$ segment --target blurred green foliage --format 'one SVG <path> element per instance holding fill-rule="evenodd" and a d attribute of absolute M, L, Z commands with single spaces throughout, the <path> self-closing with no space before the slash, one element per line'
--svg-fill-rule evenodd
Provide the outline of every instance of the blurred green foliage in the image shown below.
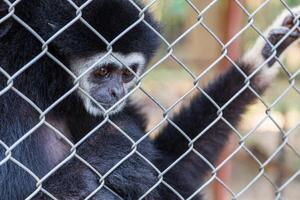
<path fill-rule="evenodd" d="M 294 6 L 299 5 L 300 1 L 299 3 L 299 0 L 288 0 L 286 1 L 289 5 Z"/>
<path fill-rule="evenodd" d="M 176 38 L 179 31 L 180 33 L 182 29 L 186 22 L 186 13 L 187 15 L 186 9 L 188 5 L 187 5 L 186 1 L 182 0 L 175 0 L 177 1 L 171 0 L 166 0 L 162 1 L 159 1 L 158 6 L 159 6 L 160 14 L 160 20 L 162 24 L 165 33 L 168 39 L 172 40 Z"/>

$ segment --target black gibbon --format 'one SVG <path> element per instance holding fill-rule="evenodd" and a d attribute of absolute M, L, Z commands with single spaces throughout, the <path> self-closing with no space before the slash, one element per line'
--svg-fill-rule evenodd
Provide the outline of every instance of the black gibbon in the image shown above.
<path fill-rule="evenodd" d="M 0 199 L 6 200 L 41 199 L 62 199 L 66 200 L 87 199 L 107 200 L 120 199 L 134 200 L 138 199 L 155 200 L 183 199 L 194 195 L 193 199 L 201 199 L 197 192 L 211 168 L 207 162 L 215 163 L 231 132 L 230 124 L 236 127 L 247 106 L 255 101 L 257 97 L 255 93 L 262 94 L 277 73 L 276 60 L 287 47 L 300 36 L 298 28 L 294 27 L 294 18 L 288 13 L 282 14 L 265 34 L 269 42 L 260 37 L 253 48 L 237 62 L 240 71 L 234 66 L 207 86 L 204 90 L 215 102 L 220 107 L 227 106 L 221 113 L 215 104 L 203 94 L 197 94 L 188 105 L 182 108 L 159 133 L 155 139 L 143 138 L 147 122 L 139 107 L 125 98 L 136 85 L 137 80 L 158 48 L 159 38 L 149 27 L 159 30 L 159 25 L 148 12 L 143 12 L 145 22 L 135 23 L 141 16 L 139 10 L 128 0 L 95 0 L 87 4 L 82 0 L 67 1 L 61 0 L 33 0 L 18 2 L 14 7 L 13 14 L 0 24 L 0 138 L 10 149 L 0 146 L 0 161 L 10 156 L 0 167 Z M 14 1 L 0 1 L 0 17 L 7 16 L 9 7 Z M 115 40 L 120 34 L 131 26 L 130 30 Z M 55 167 L 64 160 L 68 161 L 57 169 Z M 280 41 L 276 51 L 271 47 Z M 229 99 L 242 90 L 233 101 Z M 91 170 L 83 160 L 97 171 Z M 291 31 L 283 42 L 280 40 Z M 77 144 L 75 155 L 73 144 Z M 244 87 L 248 79 L 249 87 Z M 170 166 L 177 159 L 177 164 Z M 245 76 L 251 76 L 250 80 Z M 218 120 L 211 126 L 214 120 Z"/>

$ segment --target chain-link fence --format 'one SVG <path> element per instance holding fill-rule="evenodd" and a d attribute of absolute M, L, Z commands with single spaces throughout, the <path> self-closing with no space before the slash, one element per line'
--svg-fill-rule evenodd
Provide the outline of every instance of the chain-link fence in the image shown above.
<path fill-rule="evenodd" d="M 246 32 L 251 30 L 253 35 L 267 39 L 263 29 L 257 26 L 256 17 L 274 1 L 268 0 L 260 0 L 257 7 L 251 11 L 247 9 L 243 1 L 236 0 L 228 1 L 213 0 L 201 7 L 197 6 L 197 2 L 186 0 L 181 2 L 193 12 L 193 23 L 189 25 L 171 41 L 147 20 L 147 12 L 158 4 L 159 0 L 145 1 L 143 6 L 132 0 L 126 1 L 138 11 L 138 19 L 121 31 L 117 36 L 110 40 L 104 37 L 102 33 L 96 30 L 84 16 L 83 12 L 92 4 L 93 0 L 88 0 L 84 2 L 68 0 L 64 1 L 74 10 L 72 19 L 68 18 L 67 23 L 52 34 L 45 37 L 41 36 L 37 27 L 32 27 L 17 14 L 18 6 L 25 1 L 19 0 L 13 1 L 3 0 L 0 10 L 4 12 L 0 21 L 0 28 L 7 25 L 11 19 L 33 36 L 40 46 L 26 63 L 15 63 L 21 66 L 15 71 L 5 70 L 5 62 L 0 62 L 0 104 L 1 121 L 0 128 L 0 177 L 10 177 L 17 176 L 34 183 L 36 187 L 26 199 L 32 199 L 42 193 L 50 199 L 59 199 L 45 187 L 47 180 L 55 178 L 65 178 L 67 173 L 56 175 L 63 166 L 70 164 L 74 172 L 69 178 L 70 185 L 77 182 L 73 176 L 81 176 L 79 168 L 83 165 L 98 178 L 98 187 L 85 191 L 84 199 L 133 199 L 122 195 L 119 191 L 107 184 L 107 178 L 124 165 L 136 164 L 136 171 L 146 165 L 157 178 L 155 183 L 149 181 L 146 185 L 142 180 L 132 187 L 139 187 L 139 183 L 148 186 L 137 199 L 145 199 L 158 188 L 162 185 L 178 199 L 196 199 L 200 193 L 209 195 L 205 197 L 211 200 L 210 194 L 215 194 L 211 186 L 215 184 L 221 185 L 231 199 L 251 199 L 255 198 L 276 199 L 296 199 L 300 198 L 299 188 L 300 184 L 299 176 L 300 172 L 299 125 L 300 127 L 298 103 L 300 98 L 300 71 L 298 62 L 295 69 L 290 69 L 289 62 L 299 56 L 295 48 L 284 62 L 276 58 L 276 62 L 280 64 L 280 69 L 282 73 L 278 82 L 285 82 L 279 86 L 274 82 L 276 93 L 266 93 L 273 96 L 268 101 L 251 87 L 251 75 L 245 77 L 245 83 L 240 90 L 221 106 L 199 86 L 199 82 L 206 82 L 207 76 L 216 70 L 218 66 L 228 63 L 239 69 L 238 63 L 233 60 L 228 50 Z M 106 58 L 111 57 L 122 63 L 114 51 L 114 46 L 133 29 L 142 23 L 149 30 L 159 39 L 163 46 L 156 57 L 142 74 L 135 74 L 137 83 L 132 90 L 110 108 L 106 109 L 93 98 L 82 86 L 80 80 Z M 106 51 L 99 59 L 80 74 L 76 74 L 56 55 L 51 52 L 51 44 L 78 22 L 82 24 L 94 34 L 106 47 Z M 22 78 L 28 76 L 27 72 L 45 56 L 61 68 L 61 73 L 67 74 L 73 83 L 72 88 L 67 88 L 64 94 L 53 100 L 52 105 L 39 105 L 34 100 L 16 86 L 20 77 L 27 82 L 40 83 L 32 77 Z M 103 109 L 103 120 L 94 126 L 83 130 L 89 130 L 76 142 L 69 134 L 64 132 L 60 122 L 50 123 L 49 115 L 75 92 L 79 92 Z M 215 118 L 194 138 L 190 138 L 174 121 L 172 117 L 173 113 L 184 100 L 191 97 L 195 92 L 199 92 L 216 107 Z M 130 152 L 123 148 L 122 158 L 113 162 L 113 166 L 100 172 L 95 164 L 88 161 L 77 149 L 84 144 L 99 146 L 104 144 L 94 144 L 90 140 L 102 127 L 106 131 L 113 129 L 124 143 L 130 143 L 131 147 Z M 168 123 L 188 141 L 188 149 L 161 170 L 147 157 L 151 152 L 143 152 L 142 147 L 145 141 L 157 137 L 156 133 Z M 65 144 L 68 153 L 46 173 L 38 174 L 30 166 L 31 160 L 25 163 L 20 152 L 29 150 L 32 160 L 48 157 L 46 155 L 40 156 L 33 144 L 25 146 L 36 133 L 46 128 L 53 135 Z M 138 138 L 133 138 L 129 128 L 114 120 L 114 115 L 108 115 L 124 101 L 132 96 L 151 105 L 148 110 L 152 115 L 156 110 L 159 116 L 149 125 L 145 134 Z M 192 32 L 200 29 L 216 43 L 219 53 L 210 64 L 201 67 L 201 71 L 189 67 L 185 60 L 180 58 L 176 51 L 180 43 L 187 40 Z M 206 179 L 186 197 L 165 179 L 169 172 L 187 158 L 189 154 L 193 154 L 210 169 Z M 203 156 L 193 145 L 220 121 L 224 122 L 230 129 L 234 138 L 230 142 L 233 146 L 227 155 L 223 156 L 218 164 L 212 164 L 211 159 Z M 225 6 L 224 2 L 234 4 L 246 19 L 246 23 L 240 27 L 233 35 L 224 42 L 216 32 L 214 28 L 206 24 L 206 14 L 216 6 Z M 252 114 L 247 114 L 245 122 L 240 124 L 242 128 L 234 127 L 223 115 L 223 111 L 247 89 L 250 89 L 257 97 L 260 105 L 255 105 L 251 110 Z M 11 105 L 18 107 L 17 100 L 7 98 L 8 94 L 14 94 L 14 98 L 18 99 L 31 107 L 38 119 L 31 123 L 35 126 L 27 125 L 25 121 L 30 118 L 28 110 L 24 109 L 21 104 L 19 108 L 25 116 L 12 118 L 5 108 Z M 170 65 L 170 62 L 180 68 L 181 74 L 175 73 L 171 82 L 163 83 L 165 71 L 158 71 L 165 65 Z M 167 107 L 156 96 L 162 94 L 169 98 L 168 91 L 162 91 L 159 84 L 169 85 L 174 82 L 168 89 L 179 92 L 168 103 Z M 291 6 L 283 0 L 277 1 L 295 20 L 291 29 L 299 29 L 298 14 L 294 13 Z M 234 170 L 231 181 L 221 179 L 218 174 L 228 163 L 232 163 Z M 277 111 L 278 104 L 282 105 L 285 98 L 290 98 L 289 93 L 293 93 L 293 99 L 286 102 L 292 105 L 291 118 L 285 108 Z M 16 128 L 22 132 L 22 136 L 10 137 L 16 130 L 9 131 L 4 124 L 15 124 Z M 8 183 L 12 178 L 4 178 L 0 183 L 4 191 L 11 191 L 8 187 L 15 187 Z M 106 162 L 105 159 L 112 159 L 106 151 L 115 149 L 109 148 L 101 151 L 99 162 Z M 47 135 L 46 139 L 52 145 L 52 149 L 60 149 L 59 144 L 51 143 L 52 137 Z M 26 49 L 26 44 L 22 48 L 18 48 L 8 54 L 18 54 Z M 77 123 L 94 124 L 83 120 L 86 119 L 79 114 Z M 45 24 L 55 29 L 56 25 L 49 19 Z M 259 130 L 265 125 L 273 127 L 273 132 L 268 130 Z M 134 156 L 138 157 L 138 163 L 127 163 Z M 271 146 L 267 154 L 264 148 L 260 149 L 259 145 Z M 184 83 L 178 81 L 183 74 L 188 77 Z M 291 167 L 284 167 L 288 159 L 292 159 Z M 153 88 L 149 89 L 145 83 L 158 84 Z M 180 89 L 173 84 L 185 84 L 185 89 Z M 80 166 L 69 162 L 75 159 L 80 162 Z M 152 72 L 157 79 L 147 80 Z M 18 198 L 18 194 L 11 194 L 12 199 Z M 23 120 L 24 127 L 19 127 L 21 123 L 16 120 Z M 104 189 L 110 194 L 99 193 Z M 68 180 L 64 180 L 63 184 L 68 184 Z M 168 66 L 166 71 L 173 71 Z M 60 189 L 64 187 L 57 182 Z M 40 90 L 38 96 L 44 93 Z M 270 137 L 262 136 L 261 134 L 269 135 Z M 71 195 L 65 194 L 66 199 Z M 108 124 L 111 128 L 104 128 Z M 156 94 L 151 93 L 156 89 Z M 264 112 L 259 114 L 257 110 Z M 61 154 L 53 150 L 57 155 Z M 145 163 L 139 167 L 139 163 Z M 185 172 L 189 178 L 189 172 Z M 111 135 L 112 139 L 117 136 Z M 115 21 L 109 23 L 119 23 Z M 262 196 L 257 195 L 262 192 Z"/>

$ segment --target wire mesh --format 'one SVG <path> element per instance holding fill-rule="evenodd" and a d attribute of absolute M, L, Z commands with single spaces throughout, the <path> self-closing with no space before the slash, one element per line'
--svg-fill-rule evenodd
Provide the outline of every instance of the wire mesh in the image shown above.
<path fill-rule="evenodd" d="M 5 149 L 5 154 L 0 162 L 0 167 L 8 162 L 12 162 L 33 178 L 36 183 L 36 189 L 25 199 L 33 199 L 40 191 L 52 199 L 58 199 L 43 187 L 44 182 L 73 158 L 77 159 L 98 176 L 99 180 L 99 187 L 87 195 L 85 199 L 90 199 L 104 187 L 117 198 L 123 199 L 107 186 L 105 181 L 107 177 L 133 155 L 137 156 L 157 172 L 157 182 L 138 199 L 145 199 L 158 185 L 163 185 L 181 199 L 192 199 L 204 191 L 214 182 L 218 182 L 230 195 L 230 199 L 243 199 L 243 194 L 256 184 L 262 178 L 273 186 L 274 199 L 284 199 L 283 191 L 300 176 L 300 166 L 296 166 L 295 172 L 279 185 L 266 173 L 266 169 L 273 160 L 286 148 L 293 152 L 299 160 L 300 153 L 289 140 L 290 136 L 297 134 L 300 123 L 285 131 L 272 115 L 272 111 L 278 104 L 292 90 L 300 96 L 300 89 L 296 82 L 300 75 L 300 69 L 290 72 L 287 66 L 281 61 L 277 59 L 277 61 L 285 72 L 289 84 L 283 92 L 269 105 L 251 86 L 251 76 L 244 75 L 246 80 L 244 86 L 226 103 L 221 107 L 208 95 L 198 83 L 217 65 L 225 59 L 239 70 L 238 64 L 228 55 L 228 47 L 232 44 L 246 31 L 250 29 L 254 30 L 258 36 L 267 40 L 261 30 L 255 24 L 255 17 L 272 0 L 264 0 L 255 10 L 250 12 L 239 0 L 233 1 L 247 17 L 247 23 L 229 40 L 224 44 L 218 35 L 204 22 L 205 14 L 221 2 L 217 0 L 210 1 L 204 8 L 200 9 L 190 0 L 185 1 L 186 5 L 190 6 L 197 16 L 194 24 L 188 28 L 173 41 L 169 41 L 145 20 L 145 14 L 158 0 L 148 1 L 142 8 L 132 0 L 128 0 L 139 12 L 139 19 L 130 25 L 111 41 L 107 40 L 83 18 L 82 12 L 93 0 L 88 0 L 79 6 L 71 0 L 66 0 L 76 10 L 74 18 L 52 36 L 45 40 L 31 27 L 15 14 L 15 9 L 21 0 L 12 1 L 4 0 L 8 7 L 8 13 L 0 19 L 0 24 L 11 18 L 33 35 L 42 44 L 39 54 L 13 74 L 9 74 L 0 65 L 0 72 L 6 80 L 6 86 L 0 90 L 0 98 L 7 93 L 12 91 L 30 105 L 39 114 L 39 122 L 10 146 L 0 139 L 0 148 Z M 162 57 L 154 63 L 140 76 L 136 74 L 137 82 L 136 86 L 113 106 L 106 110 L 81 87 L 79 82 L 84 76 L 106 57 L 111 56 L 117 59 L 113 48 L 115 43 L 141 22 L 145 24 L 161 41 L 167 48 Z M 13 85 L 20 76 L 43 56 L 47 56 L 63 69 L 68 74 L 74 83 L 72 88 L 49 106 L 43 110 Z M 54 55 L 49 50 L 49 45 L 61 34 L 77 22 L 81 22 L 97 36 L 108 47 L 105 55 L 81 74 L 77 76 Z M 57 128 L 47 121 L 46 115 L 75 91 L 79 91 L 104 110 L 104 120 L 84 136 L 80 141 L 75 144 Z M 22 143 L 26 143 L 26 139 L 44 125 L 52 130 L 66 143 L 70 146 L 70 151 L 67 157 L 41 178 L 21 162 L 14 158 L 14 149 Z M 98 170 L 77 153 L 77 148 L 84 143 L 100 128 L 106 124 L 109 124 L 121 133 L 132 145 L 131 150 L 124 158 L 119 161 L 109 170 L 105 174 L 101 174 Z M 111 119 L 110 112 L 124 100 L 133 95 L 137 90 L 146 96 L 161 110 L 162 120 L 147 132 L 139 140 L 135 141 Z M 143 88 L 142 81 L 154 70 L 160 66 L 166 59 L 171 59 L 189 75 L 194 86 L 178 99 L 170 106 L 166 107 L 150 93 Z M 138 148 L 146 138 L 149 138 L 151 134 L 165 124 L 169 123 L 185 137 L 189 143 L 187 151 L 161 172 Z M 200 133 L 195 138 L 191 138 L 173 122 L 170 116 L 175 107 L 195 91 L 199 91 L 217 108 L 217 117 Z M 222 53 L 200 74 L 196 74 L 174 53 L 177 45 L 183 40 L 195 29 L 200 28 L 206 31 L 216 42 L 220 47 Z M 187 198 L 184 197 L 164 179 L 165 175 L 191 152 L 195 154 L 211 168 L 211 174 L 205 182 Z M 227 124 L 238 139 L 238 146 L 221 162 L 217 165 L 213 164 L 198 151 L 194 147 L 194 143 L 206 133 L 211 127 L 215 125 L 219 120 Z M 233 101 L 246 89 L 251 89 L 265 108 L 265 116 L 253 127 L 247 133 L 243 134 L 223 117 L 223 112 L 228 106 Z M 245 185 L 235 192 L 229 185 L 219 178 L 217 173 L 242 150 L 259 166 L 258 173 Z M 250 139 L 266 120 L 271 120 L 280 133 L 281 143 L 263 163 L 256 155 L 245 143 Z M 292 15 L 297 16 L 285 1 L 280 0 L 281 5 Z M 259 71 L 267 61 L 261 66 L 257 66 Z"/>

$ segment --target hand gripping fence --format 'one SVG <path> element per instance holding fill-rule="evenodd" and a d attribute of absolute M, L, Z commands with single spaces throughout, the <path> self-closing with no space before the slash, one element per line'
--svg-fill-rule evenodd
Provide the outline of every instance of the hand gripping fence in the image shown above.
<path fill-rule="evenodd" d="M 296 165 L 296 170 L 284 181 L 278 184 L 266 173 L 266 169 L 271 162 L 279 155 L 284 148 L 288 148 L 290 153 L 295 154 L 299 164 L 300 156 L 299 148 L 292 144 L 289 139 L 291 135 L 299 135 L 300 120 L 298 119 L 296 126 L 286 130 L 278 123 L 271 113 L 275 106 L 291 91 L 296 93 L 300 98 L 300 89 L 297 85 L 297 78 L 300 79 L 300 67 L 295 72 L 291 72 L 285 64 L 279 60 L 277 60 L 281 67 L 286 73 L 289 84 L 284 91 L 269 105 L 264 99 L 258 96 L 259 101 L 265 106 L 265 115 L 261 121 L 249 131 L 245 134 L 242 134 L 225 119 L 222 114 L 223 110 L 242 93 L 245 88 L 251 89 L 249 82 L 251 77 L 248 77 L 244 87 L 226 103 L 221 107 L 198 85 L 199 81 L 215 67 L 221 60 L 225 59 L 236 68 L 240 67 L 232 60 L 228 54 L 228 48 L 242 34 L 247 30 L 252 29 L 260 37 L 264 37 L 262 32 L 255 24 L 255 18 L 258 13 L 272 1 L 270 0 L 264 0 L 254 11 L 250 12 L 246 9 L 242 1 L 236 0 L 232 0 L 248 19 L 246 24 L 227 42 L 223 43 L 210 27 L 204 22 L 204 15 L 214 7 L 222 2 L 219 0 L 211 0 L 204 8 L 199 9 L 192 0 L 185 0 L 186 5 L 191 7 L 193 11 L 197 15 L 196 22 L 187 29 L 172 42 L 169 41 L 145 20 L 145 12 L 161 0 L 148 0 L 143 8 L 139 7 L 133 0 L 128 0 L 139 12 L 139 19 L 124 30 L 115 38 L 110 42 L 92 27 L 82 16 L 82 12 L 93 0 L 88 0 L 79 7 L 71 0 L 65 0 L 76 9 L 76 16 L 46 41 L 31 27 L 15 14 L 15 7 L 23 0 L 17 0 L 12 3 L 7 0 L 3 0 L 9 7 L 9 13 L 0 19 L 0 24 L 11 18 L 12 18 L 29 32 L 40 42 L 41 46 L 40 52 L 35 57 L 13 74 L 9 74 L 0 65 L 0 74 L 7 79 L 7 83 L 5 87 L 0 89 L 0 98 L 8 92 L 12 91 L 29 104 L 39 113 L 39 122 L 30 130 L 11 145 L 6 144 L 1 138 L 0 132 L 0 148 L 5 149 L 5 154 L 0 162 L 0 167 L 7 162 L 13 163 L 35 179 L 36 183 L 36 190 L 29 196 L 25 199 L 32 199 L 37 193 L 41 192 L 47 195 L 51 199 L 58 199 L 43 187 L 43 183 L 60 168 L 70 160 L 75 157 L 95 173 L 99 176 L 99 187 L 87 196 L 86 199 L 91 199 L 100 189 L 105 188 L 116 196 L 117 198 L 122 199 L 105 184 L 105 178 L 120 166 L 130 157 L 134 154 L 138 156 L 151 166 L 157 173 L 158 177 L 158 181 L 142 196 L 138 199 L 143 199 L 159 185 L 162 184 L 168 188 L 180 199 L 185 199 L 170 185 L 164 179 L 164 175 L 186 156 L 188 153 L 193 152 L 211 168 L 211 176 L 187 199 L 191 199 L 204 191 L 210 186 L 212 182 L 216 182 L 222 186 L 225 191 L 229 194 L 231 199 L 244 199 L 243 194 L 250 190 L 262 178 L 272 186 L 273 199 L 284 199 L 284 192 L 293 183 L 298 181 L 298 189 L 294 189 L 299 198 L 299 188 L 300 164 Z M 113 48 L 114 44 L 139 23 L 143 23 L 160 38 L 161 42 L 168 47 L 163 57 L 147 68 L 143 74 L 137 77 L 138 81 L 133 90 L 131 91 L 113 106 L 105 111 L 105 119 L 75 144 L 71 141 L 61 132 L 46 120 L 46 115 L 72 93 L 78 90 L 101 108 L 101 105 L 79 86 L 79 80 L 99 63 L 108 56 L 118 59 L 114 54 Z M 14 82 L 23 72 L 29 68 L 43 56 L 47 56 L 63 69 L 72 79 L 74 83 L 73 87 L 46 109 L 42 110 L 31 100 L 14 86 Z M 66 30 L 78 21 L 82 23 L 96 35 L 100 40 L 106 44 L 107 50 L 106 54 L 82 74 L 77 76 L 66 67 L 61 61 L 48 51 L 49 45 L 55 39 Z M 14 158 L 13 150 L 28 138 L 41 126 L 45 126 L 52 130 L 68 144 L 71 146 L 70 153 L 67 157 L 44 176 L 40 177 L 34 173 L 22 163 Z M 98 129 L 106 123 L 109 123 L 128 139 L 132 144 L 131 152 L 121 160 L 117 164 L 104 174 L 99 173 L 96 169 L 76 152 L 77 148 L 87 140 Z M 163 112 L 163 119 L 146 133 L 145 136 L 135 141 L 123 130 L 114 123 L 108 114 L 124 100 L 137 91 L 139 91 L 146 95 Z M 167 59 L 171 59 L 177 63 L 193 80 L 193 87 L 176 101 L 169 107 L 165 107 L 152 95 L 143 88 L 141 83 L 150 72 L 157 68 Z M 140 152 L 137 147 L 141 144 L 144 139 L 148 137 L 166 122 L 172 124 L 189 142 L 189 149 L 179 158 L 163 171 L 161 171 Z M 171 111 L 188 96 L 195 90 L 201 91 L 218 110 L 216 119 L 194 139 L 190 139 L 169 117 Z M 177 44 L 187 37 L 193 30 L 200 28 L 204 30 L 218 43 L 222 50 L 222 54 L 199 75 L 194 74 L 185 63 L 175 55 L 174 51 Z M 233 151 L 216 166 L 213 165 L 193 147 L 193 143 L 198 139 L 211 127 L 219 121 L 221 120 L 231 127 L 235 137 L 239 140 L 238 145 Z M 241 185 L 239 190 L 234 190 L 216 174 L 242 150 L 259 166 L 259 172 L 245 185 Z M 281 135 L 281 142 L 268 158 L 263 163 L 258 159 L 256 153 L 250 150 L 246 143 L 249 139 L 266 120 L 270 120 L 278 129 Z M 277 0 L 291 15 L 295 15 L 288 4 L 283 0 Z"/>

